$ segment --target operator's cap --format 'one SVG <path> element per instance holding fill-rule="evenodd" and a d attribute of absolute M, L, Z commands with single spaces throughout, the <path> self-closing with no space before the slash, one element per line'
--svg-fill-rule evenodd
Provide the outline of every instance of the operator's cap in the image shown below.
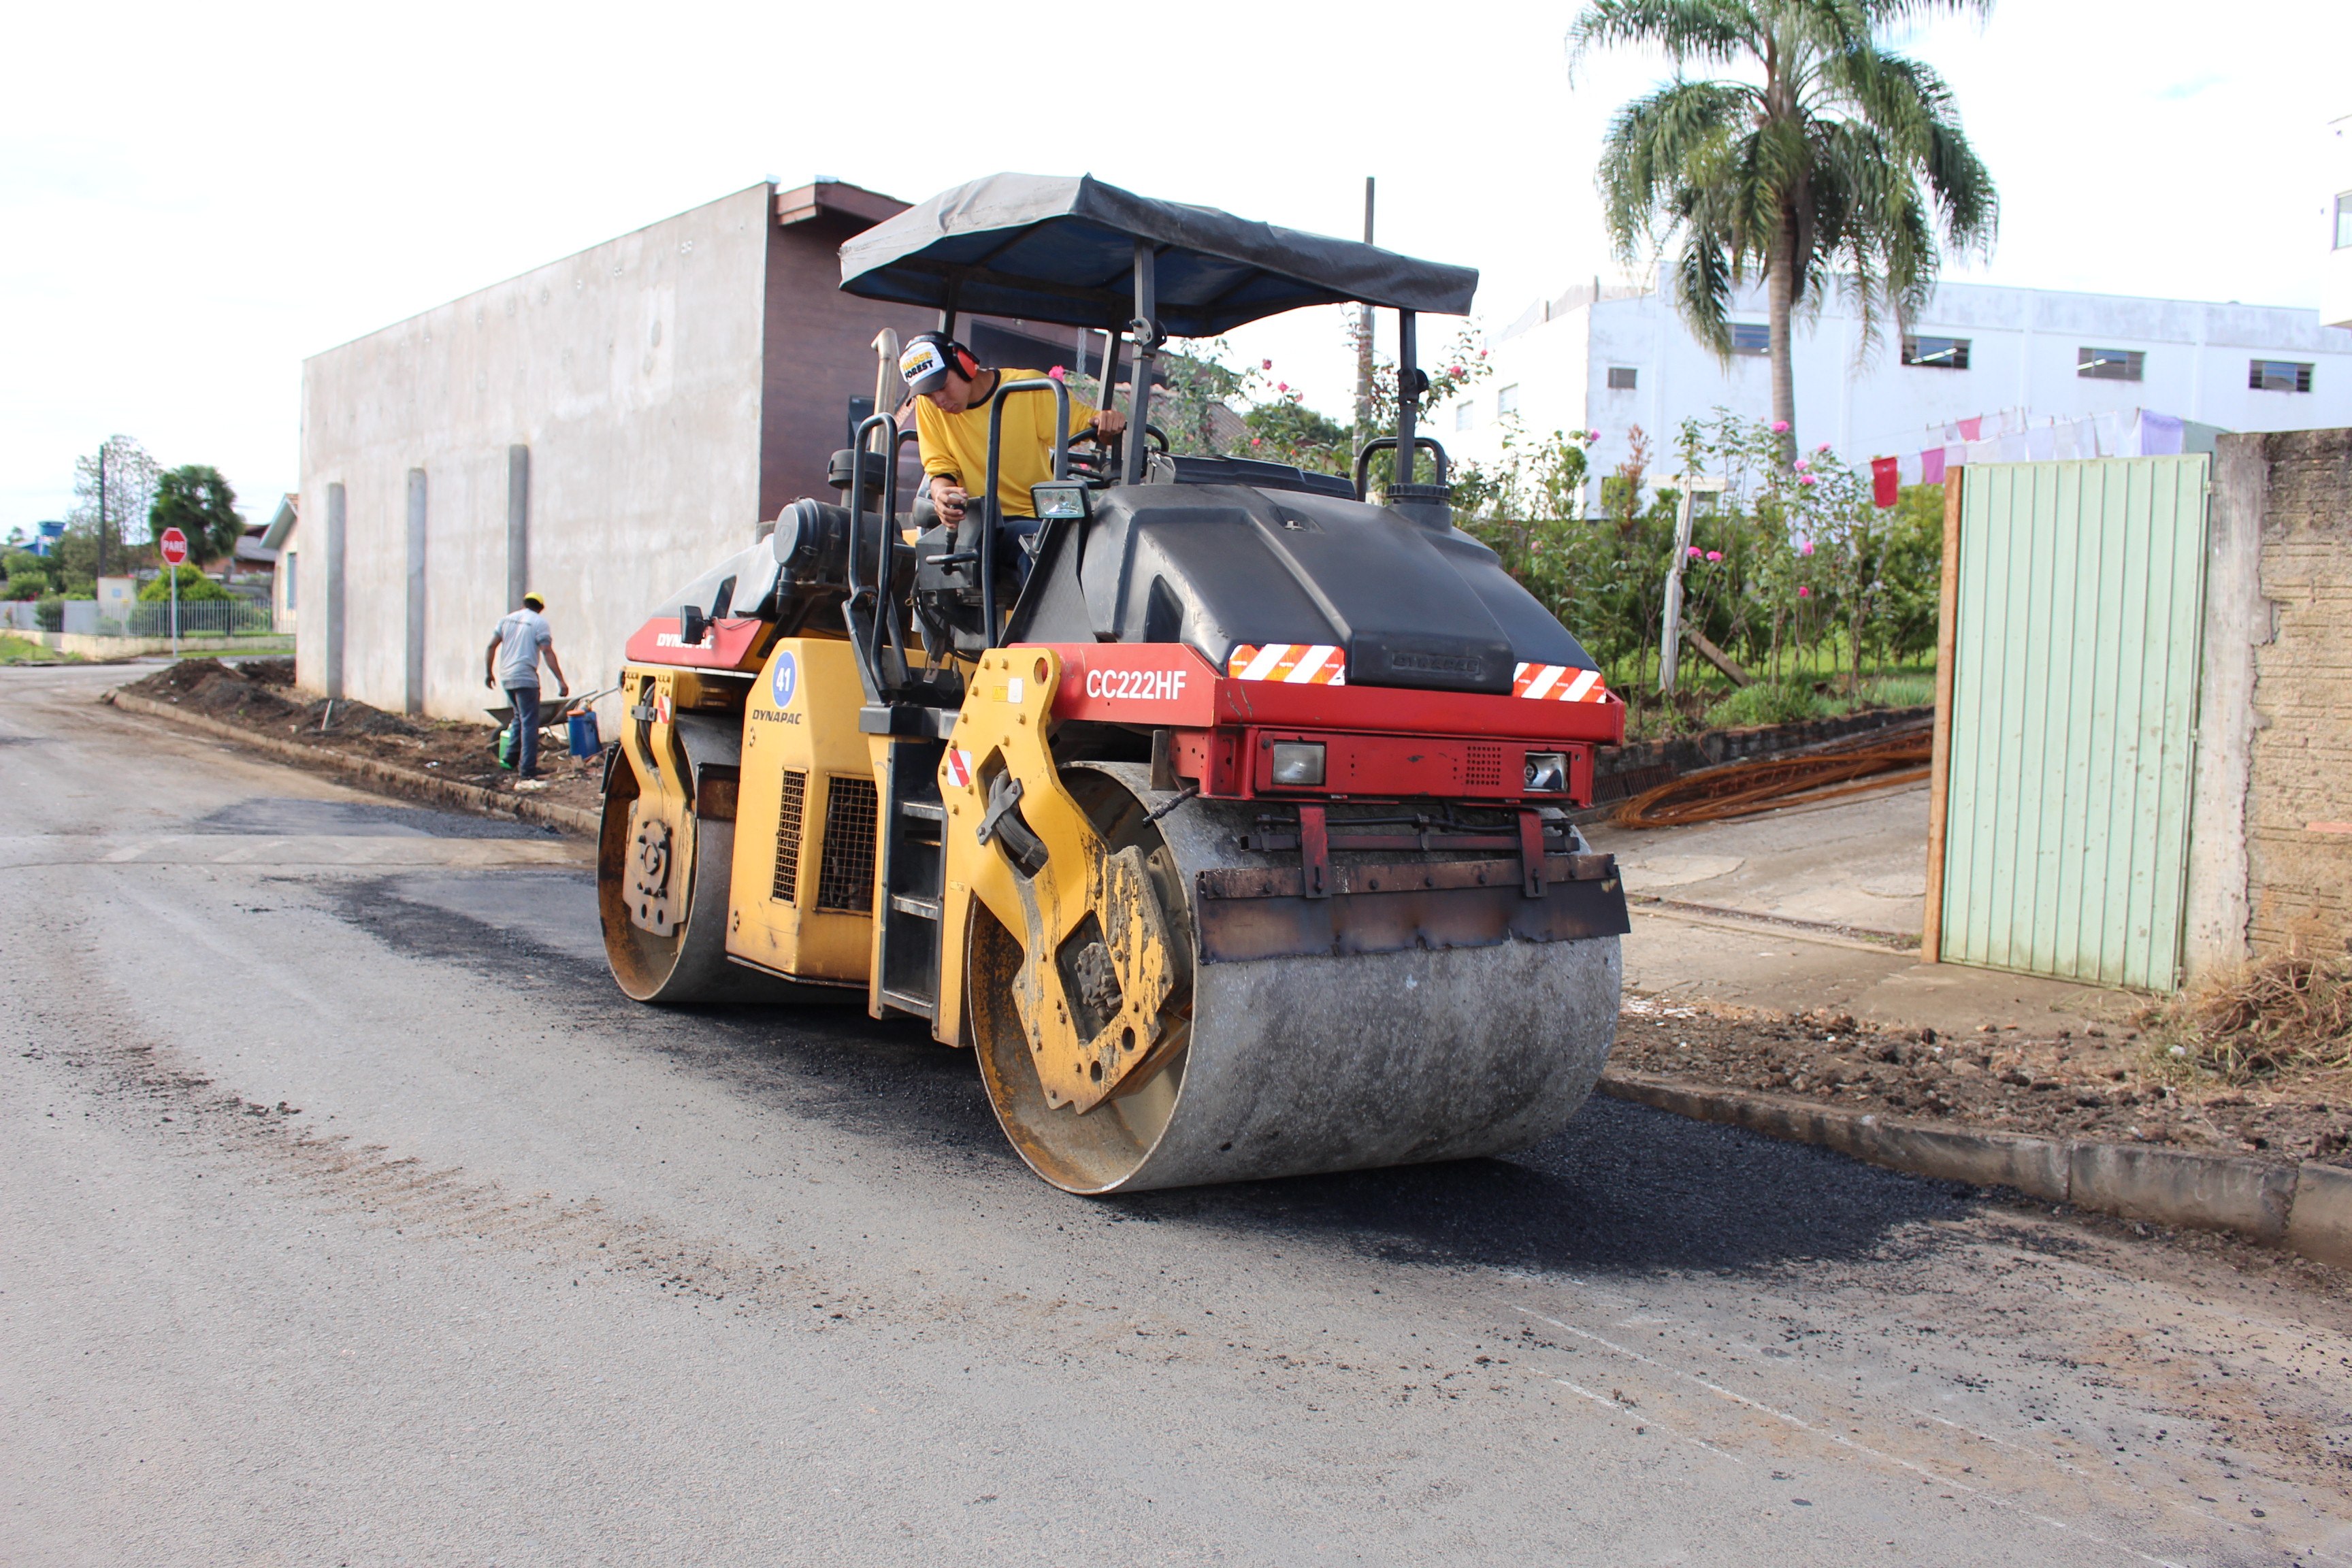
<path fill-rule="evenodd" d="M 905 345 L 899 359 L 899 372 L 911 395 L 919 395 L 935 392 L 943 385 L 961 346 L 942 333 L 929 332 L 919 335 Z"/>
<path fill-rule="evenodd" d="M 521 602 L 525 607 L 537 611 L 544 609 L 544 601 L 541 595 L 535 592 L 524 594 Z"/>

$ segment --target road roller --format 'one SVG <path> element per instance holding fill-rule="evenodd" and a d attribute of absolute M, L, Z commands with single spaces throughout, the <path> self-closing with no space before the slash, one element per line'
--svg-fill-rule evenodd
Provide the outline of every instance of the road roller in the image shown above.
<path fill-rule="evenodd" d="M 624 720 L 606 763 L 597 874 L 610 967 L 625 994 L 649 1005 L 862 1003 L 874 1016 L 921 1018 L 941 1045 L 969 1050 L 1013 1148 L 1047 1183 L 1084 1195 L 1482 1156 L 1524 1148 L 1559 1131 L 1590 1093 L 1615 1034 L 1627 906 L 1612 857 L 1590 851 L 1571 816 L 1591 797 L 1595 748 L 1622 742 L 1623 708 L 1580 643 L 1452 520 L 1443 447 L 1418 429 L 1417 316 L 1467 312 L 1475 271 L 1129 193 L 1092 179 L 1001 174 L 960 186 L 851 238 L 840 252 L 845 291 L 937 310 L 942 332 L 976 315 L 1100 332 L 1103 387 L 1132 386 L 1122 439 L 1056 440 L 1020 530 L 998 496 L 1003 410 L 1016 396 L 1051 400 L 1067 433 L 1070 393 L 1058 375 L 1003 381 L 992 395 L 989 471 L 952 523 L 898 478 L 914 437 L 881 397 L 829 466 L 832 495 L 800 499 L 651 615 L 627 643 Z M 1171 453 L 1150 420 L 1163 345 L 1304 306 L 1350 301 L 1396 312 L 1400 417 L 1341 477 L 1240 458 Z"/>

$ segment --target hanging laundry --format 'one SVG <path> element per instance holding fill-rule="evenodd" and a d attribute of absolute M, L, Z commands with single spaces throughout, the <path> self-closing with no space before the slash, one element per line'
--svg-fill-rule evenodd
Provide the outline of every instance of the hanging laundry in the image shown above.
<path fill-rule="evenodd" d="M 2053 426 L 2032 427 L 2023 434 L 2031 461 L 2051 461 L 2056 458 L 2056 437 Z"/>
<path fill-rule="evenodd" d="M 1882 510 L 1895 506 L 1899 497 L 1899 460 L 1893 457 L 1875 457 L 1871 460 L 1874 505 Z"/>
<path fill-rule="evenodd" d="M 2022 462 L 2032 460 L 2025 436 L 2021 435 L 2001 436 L 1994 444 L 1999 453 L 1998 460 L 2004 462 Z"/>
<path fill-rule="evenodd" d="M 2182 451 L 2184 436 L 2183 422 L 2179 417 L 2156 413 L 2142 409 L 2139 418 L 2139 456 L 2179 455 Z"/>
<path fill-rule="evenodd" d="M 2085 455 L 2082 448 L 2080 437 L 2084 426 L 2083 422 L 2066 421 L 2055 425 L 2052 431 L 2053 454 L 2057 460 L 2076 460 Z"/>
<path fill-rule="evenodd" d="M 1983 416 L 1959 420 L 1958 426 L 1958 435 L 1961 439 L 1973 444 L 1981 439 L 1984 422 Z"/>
<path fill-rule="evenodd" d="M 1947 470 L 1947 451 L 1943 447 L 1932 447 L 1920 453 L 1922 484 L 1939 485 L 1946 481 Z"/>

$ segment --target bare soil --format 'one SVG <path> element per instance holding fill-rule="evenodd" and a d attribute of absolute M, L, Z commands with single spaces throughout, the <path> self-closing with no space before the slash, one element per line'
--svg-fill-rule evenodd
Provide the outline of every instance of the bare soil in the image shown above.
<path fill-rule="evenodd" d="M 247 658 L 229 665 L 214 658 L 186 659 L 123 687 L 124 690 L 280 740 L 292 741 L 326 752 L 374 759 L 507 794 L 516 792 L 517 777 L 498 764 L 495 748 L 499 728 L 488 721 L 412 720 L 348 700 L 328 704 L 296 692 L 291 658 Z M 529 792 L 541 800 L 593 810 L 600 805 L 601 762 L 572 758 L 561 746 L 543 746 L 540 761 L 545 788 Z"/>
<path fill-rule="evenodd" d="M 2352 1100 L 2342 1074 L 2283 1074 L 2253 1086 L 2223 1084 L 2173 1062 L 2137 1029 L 2090 1028 L 2040 1037 L 1988 1025 L 1962 1037 L 1940 1037 L 1932 1029 L 1895 1032 L 1870 1028 L 1844 1013 L 1778 1014 L 1703 1010 L 1629 995 L 1612 1065 L 1706 1086 L 1773 1092 L 1843 1109 L 1980 1129 L 2120 1142 L 2145 1142 L 2287 1163 L 2309 1160 L 2352 1167 Z"/>

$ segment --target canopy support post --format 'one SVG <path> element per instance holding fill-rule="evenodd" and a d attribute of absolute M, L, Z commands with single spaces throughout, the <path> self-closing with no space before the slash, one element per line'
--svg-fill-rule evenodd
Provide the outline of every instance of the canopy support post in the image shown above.
<path fill-rule="evenodd" d="M 1128 324 L 1136 346 L 1129 427 L 1127 434 L 1121 483 L 1139 483 L 1144 464 L 1151 375 L 1160 339 L 1156 318 L 1156 258 L 1151 243 L 1139 238 L 1134 245 L 1133 280 L 1135 318 Z"/>
<path fill-rule="evenodd" d="M 1408 485 L 1412 482 L 1416 452 L 1417 410 L 1420 379 L 1417 364 L 1417 311 L 1400 308 L 1399 319 L 1397 444 L 1393 484 Z"/>

